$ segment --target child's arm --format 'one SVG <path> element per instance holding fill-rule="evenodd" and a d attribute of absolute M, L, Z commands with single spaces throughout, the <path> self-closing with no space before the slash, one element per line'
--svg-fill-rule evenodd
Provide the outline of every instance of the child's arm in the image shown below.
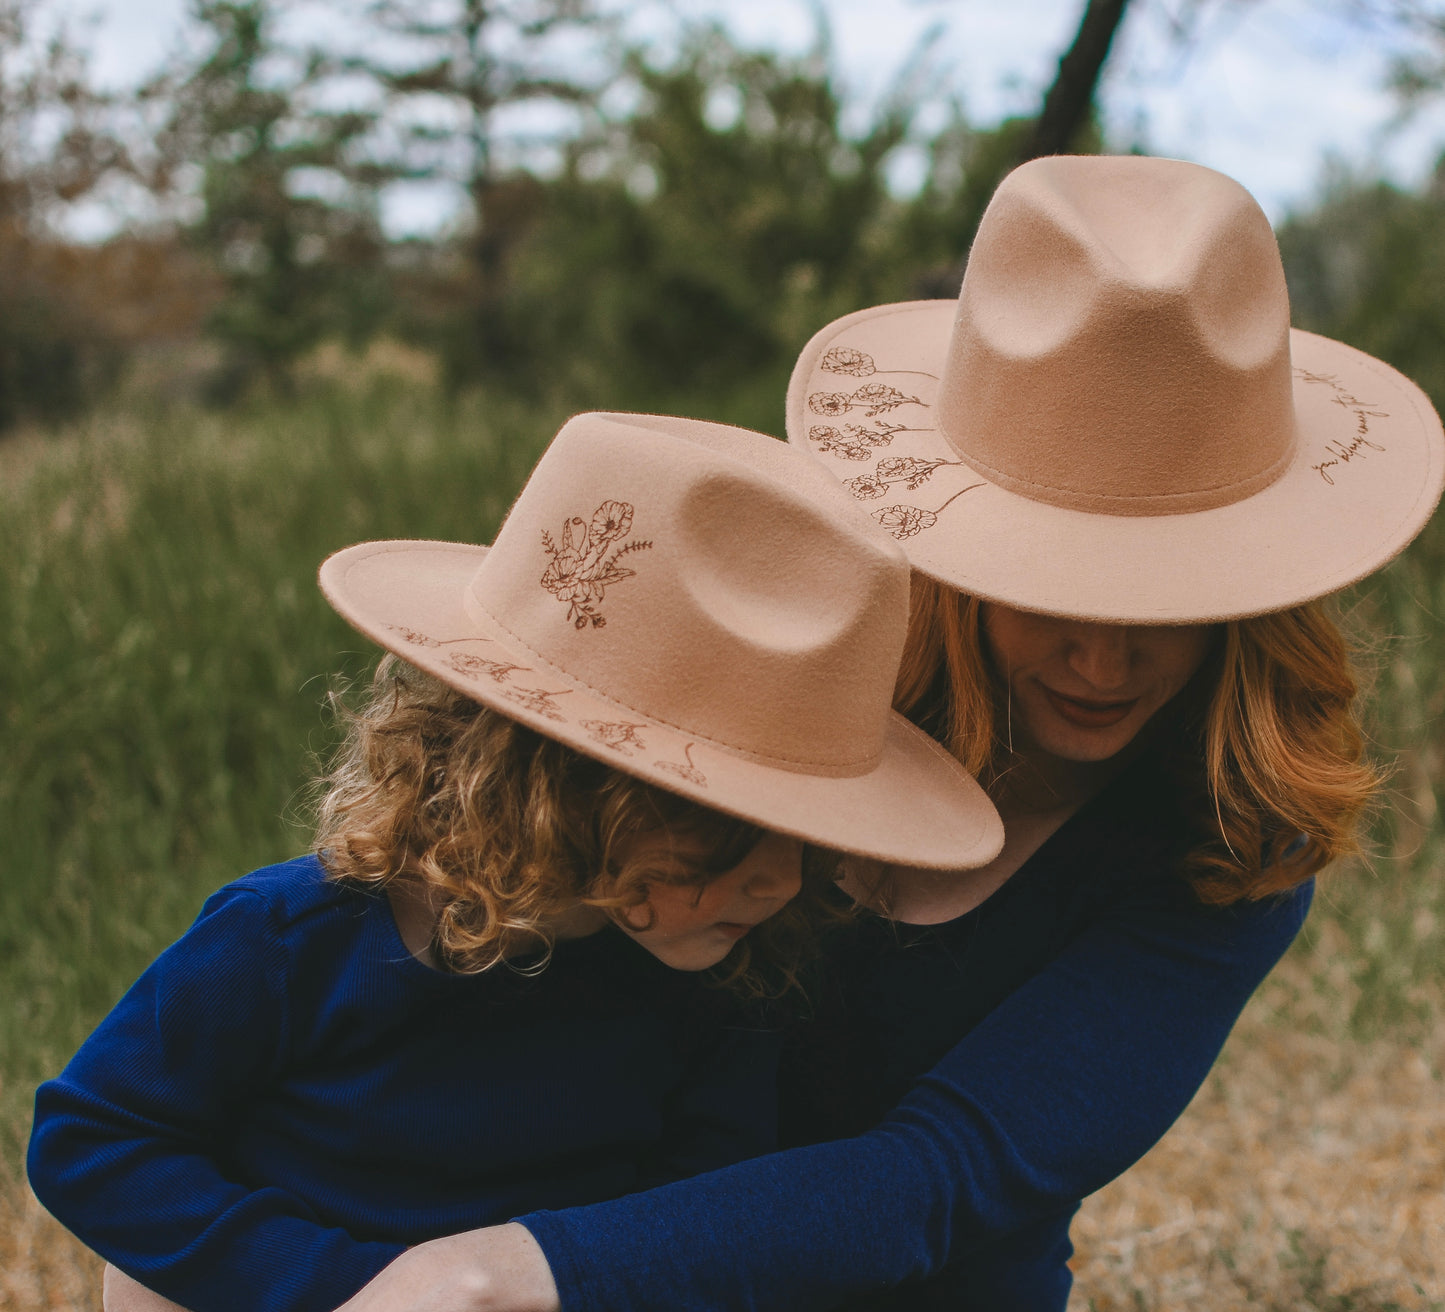
<path fill-rule="evenodd" d="M 322 1224 L 304 1201 L 279 1188 L 254 1188 L 225 1169 L 228 1135 L 250 1100 L 272 1078 L 286 1052 L 288 956 L 265 899 L 254 891 L 232 886 L 211 898 L 193 927 L 145 972 L 58 1077 L 39 1088 L 28 1165 L 32 1187 L 48 1209 L 105 1259 L 194 1312 L 324 1312 L 340 1303 L 402 1252 L 400 1245 L 357 1242 L 342 1229 Z"/>

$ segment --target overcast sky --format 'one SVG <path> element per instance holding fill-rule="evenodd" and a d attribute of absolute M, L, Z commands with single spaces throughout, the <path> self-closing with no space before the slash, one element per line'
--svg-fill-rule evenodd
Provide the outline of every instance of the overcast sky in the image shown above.
<path fill-rule="evenodd" d="M 1382 86 L 1390 53 L 1402 49 L 1403 36 L 1344 19 L 1348 0 L 1210 0 L 1192 41 L 1182 49 L 1169 35 L 1168 13 L 1182 9 L 1188 0 L 1135 0 L 1106 72 L 1101 106 L 1116 141 L 1141 140 L 1153 153 L 1189 158 L 1232 174 L 1251 189 L 1274 219 L 1312 196 L 1327 154 L 1409 184 L 1423 178 L 1445 147 L 1445 97 L 1403 129 L 1390 126 L 1396 108 Z M 846 89 L 863 105 L 880 92 L 930 25 L 945 25 L 936 55 L 963 96 L 970 121 L 981 125 L 1035 107 L 1077 22 L 1083 0 L 820 0 L 829 18 Z M 64 13 L 94 16 L 88 38 L 97 74 L 114 85 L 134 81 L 159 64 L 180 38 L 187 0 L 40 0 L 42 18 Z M 741 41 L 788 50 L 805 50 L 814 35 L 812 8 L 805 0 L 675 0 L 673 8 L 688 15 L 719 17 Z M 435 192 L 401 198 L 389 215 L 392 227 L 421 230 L 446 223 L 445 201 Z M 660 35 L 666 28 L 647 6 L 631 5 L 639 32 Z M 900 183 L 907 184 L 906 160 L 899 168 Z"/>

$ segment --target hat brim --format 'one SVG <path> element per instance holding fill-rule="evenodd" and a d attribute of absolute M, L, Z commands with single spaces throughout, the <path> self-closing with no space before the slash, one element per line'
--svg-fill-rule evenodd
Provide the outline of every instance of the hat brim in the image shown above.
<path fill-rule="evenodd" d="M 1096 514 L 1055 506 L 998 487 L 967 464 L 935 425 L 932 404 L 947 354 L 957 303 L 939 300 L 880 306 L 841 318 L 814 335 L 796 363 L 787 398 L 788 441 L 815 453 L 900 541 L 915 569 L 963 591 L 1025 610 L 1089 620 L 1160 624 L 1220 621 L 1280 610 L 1342 589 L 1379 568 L 1402 550 L 1431 516 L 1445 482 L 1445 446 L 1439 418 L 1421 389 L 1393 368 L 1349 346 L 1299 330 L 1291 332 L 1298 442 L 1290 467 L 1268 487 L 1236 503 L 1204 511 L 1154 516 Z M 824 355 L 836 347 L 867 357 L 867 375 L 823 369 Z M 866 392 L 881 400 L 842 409 L 861 384 L 891 387 L 892 393 Z M 854 430 L 904 426 L 881 442 L 849 432 Z M 879 478 L 878 461 L 901 457 L 888 471 L 913 471 L 913 477 Z"/>
<path fill-rule="evenodd" d="M 726 813 L 820 845 L 893 863 L 940 869 L 968 869 L 990 862 L 1003 845 L 1003 824 L 981 788 L 937 742 L 892 711 L 883 752 L 873 770 L 840 778 L 773 767 L 621 704 L 552 666 L 496 622 L 462 600 L 487 547 L 439 542 L 404 540 L 361 543 L 329 557 L 318 572 L 321 590 L 344 619 L 388 650 L 484 705 L 617 769 Z M 718 696 L 738 696 L 738 690 L 719 688 Z"/>

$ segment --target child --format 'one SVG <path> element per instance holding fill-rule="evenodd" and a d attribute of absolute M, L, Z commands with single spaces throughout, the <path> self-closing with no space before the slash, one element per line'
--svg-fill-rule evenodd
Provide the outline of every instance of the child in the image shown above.
<path fill-rule="evenodd" d="M 803 865 L 804 841 L 891 861 L 954 869 L 990 860 L 1003 838 L 996 814 L 956 763 L 888 708 L 907 617 L 909 573 L 901 555 L 806 458 L 763 436 L 715 425 L 645 416 L 582 415 L 567 423 L 539 464 L 491 548 L 424 542 L 363 543 L 323 564 L 321 587 L 344 618 L 391 650 L 327 782 L 315 855 L 255 872 L 214 894 L 189 932 L 151 966 L 60 1075 L 40 1088 L 28 1167 L 37 1196 L 94 1249 L 142 1284 L 196 1312 L 324 1312 L 345 1300 L 411 1244 L 544 1208 L 595 1200 L 737 1160 L 770 1147 L 774 1092 L 767 1040 L 703 974 L 757 998 L 790 986 L 817 876 Z"/>

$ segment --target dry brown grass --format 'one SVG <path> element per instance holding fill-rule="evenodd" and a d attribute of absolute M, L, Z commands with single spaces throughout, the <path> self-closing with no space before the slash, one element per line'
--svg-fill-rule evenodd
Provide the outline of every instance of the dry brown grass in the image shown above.
<path fill-rule="evenodd" d="M 1280 1025 L 1272 1005 L 1299 984 L 1288 962 L 1252 1006 L 1206 1086 L 1171 1133 L 1130 1172 L 1087 1201 L 1074 1227 L 1076 1287 L 1069 1312 L 1171 1312 L 1179 1308 L 1218 1312 L 1372 1312 L 1445 1308 L 1445 1089 L 1438 1064 L 1445 1052 L 1445 1022 L 1438 1019 L 1417 1039 L 1389 1038 L 1365 1043 Z"/>
<path fill-rule="evenodd" d="M 10 1182 L 0 1203 L 0 1310 L 15 1312 L 101 1312 L 100 1285 L 101 1262 L 48 1215 L 22 1183 Z"/>

